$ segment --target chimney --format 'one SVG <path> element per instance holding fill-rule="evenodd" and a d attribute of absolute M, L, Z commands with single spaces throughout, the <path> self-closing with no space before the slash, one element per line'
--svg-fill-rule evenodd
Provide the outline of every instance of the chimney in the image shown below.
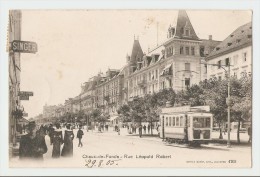
<path fill-rule="evenodd" d="M 212 40 L 212 35 L 209 35 L 209 40 Z"/>

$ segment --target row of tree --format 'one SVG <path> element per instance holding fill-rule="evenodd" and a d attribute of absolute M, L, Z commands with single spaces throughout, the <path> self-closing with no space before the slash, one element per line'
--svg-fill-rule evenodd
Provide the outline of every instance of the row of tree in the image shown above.
<path fill-rule="evenodd" d="M 176 92 L 172 89 L 165 89 L 157 93 L 148 94 L 143 97 L 135 97 L 130 101 L 126 104 L 121 106 L 118 111 L 121 117 L 124 122 L 133 122 L 140 124 L 143 122 L 150 122 L 151 124 L 158 121 L 161 108 L 166 106 L 166 103 L 169 102 L 172 106 L 176 106 L 189 105 L 194 106 L 209 105 L 211 110 L 214 116 L 214 122 L 218 124 L 220 133 L 219 139 L 223 139 L 221 126 L 226 123 L 227 119 L 227 105 L 226 100 L 228 93 L 228 79 L 220 80 L 216 78 L 211 78 L 213 79 L 206 80 L 199 83 L 199 85 L 193 85 L 189 87 L 184 90 Z M 239 79 L 232 77 L 230 78 L 231 92 L 230 91 L 231 99 L 231 121 L 238 121 L 237 138 L 238 143 L 240 143 L 240 139 L 239 135 L 241 122 L 246 121 L 250 121 L 252 112 L 251 99 L 252 101 L 252 80 L 250 76 L 245 74 Z"/>

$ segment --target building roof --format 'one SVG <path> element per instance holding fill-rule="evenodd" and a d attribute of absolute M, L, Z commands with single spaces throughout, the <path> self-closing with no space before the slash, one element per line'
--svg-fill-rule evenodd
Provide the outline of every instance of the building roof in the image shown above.
<path fill-rule="evenodd" d="M 143 56 L 143 52 L 139 42 L 140 41 L 135 39 L 134 42 L 131 55 L 130 57 L 130 61 L 135 62 L 136 62 L 138 58 L 142 58 Z"/>
<path fill-rule="evenodd" d="M 215 47 L 221 43 L 221 41 L 218 41 L 210 39 L 200 39 L 203 41 L 200 43 L 201 44 L 199 45 L 204 47 L 204 49 L 203 53 L 200 53 L 201 57 L 204 57 L 210 54 L 211 51 L 213 51 Z"/>
<path fill-rule="evenodd" d="M 175 31 L 176 30 L 174 38 L 184 39 L 195 40 L 199 40 L 198 36 L 197 36 L 193 27 L 187 14 L 185 10 L 179 10 L 178 15 L 176 27 Z M 185 36 L 184 29 L 186 28 L 190 30 L 190 34 L 189 36 Z"/>
<path fill-rule="evenodd" d="M 218 56 L 223 55 L 232 51 L 237 50 L 248 45 L 252 45 L 252 22 L 250 22 L 246 24 L 241 26 L 238 28 L 232 33 L 223 41 L 218 45 L 215 48 L 206 58 L 206 59 L 210 59 Z"/>

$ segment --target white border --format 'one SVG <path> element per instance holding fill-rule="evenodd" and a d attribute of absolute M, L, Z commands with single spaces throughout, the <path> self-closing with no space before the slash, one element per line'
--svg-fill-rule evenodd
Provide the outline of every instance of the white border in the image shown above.
<path fill-rule="evenodd" d="M 257 79 L 259 76 L 260 57 L 259 53 L 260 49 L 259 43 L 259 39 L 260 26 L 259 22 L 260 18 L 260 1 L 256 0 L 180 0 L 152 0 L 148 1 L 144 0 L 97 0 L 93 1 L 73 0 L 47 0 L 43 1 L 39 0 L 0 0 L 0 20 L 1 36 L 0 43 L 1 47 L 0 56 L 0 176 L 5 175 L 11 175 L 16 176 L 21 175 L 25 176 L 36 175 L 46 176 L 55 175 L 61 176 L 76 175 L 83 175 L 100 176 L 104 175 L 109 176 L 119 175 L 124 176 L 134 175 L 159 176 L 165 175 L 169 176 L 196 175 L 202 176 L 207 175 L 216 175 L 220 176 L 224 175 L 241 176 L 253 176 L 251 175 L 260 176 L 260 149 L 259 142 L 260 128 L 259 107 L 257 110 L 257 106 L 260 101 L 255 99 L 260 97 L 258 90 L 260 90 L 259 83 Z M 8 17 L 8 9 L 233 9 L 231 10 L 240 9 L 253 9 L 253 60 L 254 91 L 253 106 L 253 138 L 253 165 L 252 169 L 210 169 L 194 168 L 190 169 L 186 168 L 167 168 L 161 169 L 153 168 L 151 169 L 143 168 L 125 169 L 127 168 L 111 169 L 92 169 L 76 168 L 56 169 L 50 168 L 43 170 L 39 168 L 35 169 L 25 168 L 9 168 L 8 151 L 8 55 L 6 52 L 6 41 Z"/>

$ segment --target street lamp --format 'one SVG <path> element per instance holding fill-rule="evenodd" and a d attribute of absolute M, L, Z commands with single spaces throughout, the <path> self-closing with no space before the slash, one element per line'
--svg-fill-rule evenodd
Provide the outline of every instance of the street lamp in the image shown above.
<path fill-rule="evenodd" d="M 230 148 L 231 147 L 230 138 L 230 129 L 231 127 L 230 123 L 231 125 L 230 120 L 230 111 L 231 107 L 230 96 L 230 65 L 231 67 L 230 62 L 229 60 L 226 65 L 216 64 L 206 64 L 207 65 L 218 66 L 225 70 L 226 74 L 227 72 L 228 84 L 228 96 L 226 100 L 226 103 L 228 107 L 227 110 L 228 116 L 227 114 L 228 118 L 227 116 L 228 120 L 228 133 L 227 148 Z M 224 66 L 229 68 L 228 69 L 228 70 L 225 69 Z M 199 63 L 204 65 L 205 65 L 205 63 Z"/>

